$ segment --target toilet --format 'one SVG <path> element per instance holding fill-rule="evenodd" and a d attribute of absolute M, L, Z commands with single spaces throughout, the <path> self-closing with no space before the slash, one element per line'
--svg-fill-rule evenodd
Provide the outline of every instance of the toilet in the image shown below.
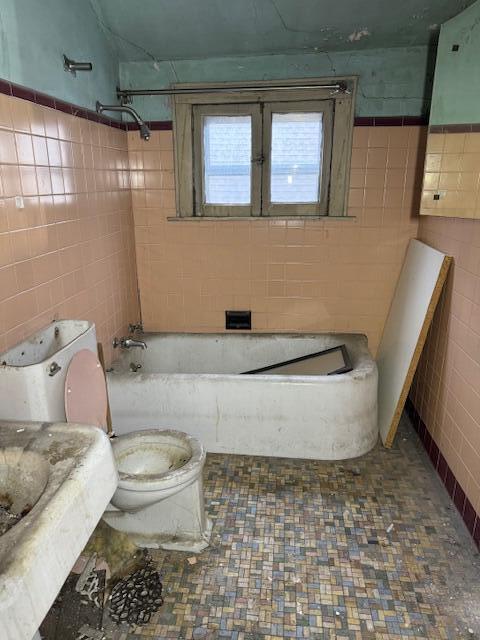
<path fill-rule="evenodd" d="M 104 521 L 113 528 L 127 534 L 137 546 L 194 552 L 199 552 L 208 546 L 212 525 L 205 512 L 202 473 L 206 457 L 205 449 L 198 440 L 183 432 L 167 429 L 149 429 L 128 433 L 111 440 L 119 478 L 117 489 L 103 516 Z M 107 389 L 102 367 L 95 354 L 90 349 L 83 349 L 72 357 L 65 380 L 65 410 L 68 422 L 92 424 L 105 429 L 107 410 Z"/>

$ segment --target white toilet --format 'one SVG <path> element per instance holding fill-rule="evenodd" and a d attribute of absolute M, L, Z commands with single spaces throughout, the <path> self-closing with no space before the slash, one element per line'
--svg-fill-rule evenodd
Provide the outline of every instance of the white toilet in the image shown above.
<path fill-rule="evenodd" d="M 129 534 L 137 546 L 199 552 L 208 546 L 211 530 L 211 521 L 205 516 L 202 473 L 205 462 L 205 450 L 199 441 L 185 433 L 177 431 L 152 429 L 130 433 L 111 440 L 119 474 L 118 487 L 102 518 L 112 527 Z"/>
<path fill-rule="evenodd" d="M 109 526 L 130 535 L 136 546 L 198 552 L 208 547 L 212 525 L 205 512 L 202 473 L 206 456 L 204 448 L 198 440 L 182 432 L 165 429 L 151 429 L 133 432 L 111 440 L 119 477 L 118 487 L 103 517 Z M 95 354 L 88 348 L 75 353 L 70 363 L 65 382 L 65 409 L 68 422 L 93 424 L 103 428 L 106 423 L 107 405 L 106 383 L 101 366 Z"/>

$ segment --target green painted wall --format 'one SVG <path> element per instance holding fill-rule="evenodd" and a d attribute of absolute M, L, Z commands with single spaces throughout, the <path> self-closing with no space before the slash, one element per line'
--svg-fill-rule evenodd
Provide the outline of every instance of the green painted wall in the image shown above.
<path fill-rule="evenodd" d="M 320 52 L 229 57 L 153 62 L 122 62 L 119 69 L 117 56 L 96 14 L 97 4 L 88 0 L 0 0 L 0 77 L 93 109 L 96 99 L 106 102 L 116 101 L 115 90 L 120 72 L 120 86 L 163 88 L 173 82 L 230 81 L 295 78 L 348 74 L 359 76 L 359 90 L 356 113 L 361 116 L 386 115 L 419 115 L 429 113 L 431 56 L 426 46 L 332 52 Z M 171 119 L 170 99 L 146 97 L 135 99 L 134 105 L 146 119 L 165 120 Z M 65 51 L 72 58 L 94 62 L 92 73 L 79 73 L 74 77 L 63 70 L 62 55 Z"/>
<path fill-rule="evenodd" d="M 118 80 L 118 59 L 105 36 L 89 1 L 85 0 L 0 0 L 0 77 L 74 103 L 93 109 L 97 98 L 105 102 L 116 101 L 115 90 Z M 92 72 L 78 73 L 76 78 L 63 70 L 62 53 L 74 59 L 92 62 L 94 67 Z"/>
<path fill-rule="evenodd" d="M 428 114 L 431 89 L 432 56 L 428 47 L 414 47 L 342 52 L 275 55 L 167 61 L 163 62 L 138 62 L 120 63 L 120 79 L 122 88 L 165 88 L 173 82 L 210 82 L 285 79 L 337 75 L 359 75 L 359 90 L 357 99 L 356 116 L 416 115 Z M 158 97 L 135 97 L 133 105 L 144 118 L 151 120 L 171 120 L 170 99 Z"/>
<path fill-rule="evenodd" d="M 454 18 L 442 25 L 437 56 L 430 122 L 432 125 L 476 123 L 480 122 L 480 0 Z M 457 52 L 452 51 L 452 45 L 460 45 Z"/>

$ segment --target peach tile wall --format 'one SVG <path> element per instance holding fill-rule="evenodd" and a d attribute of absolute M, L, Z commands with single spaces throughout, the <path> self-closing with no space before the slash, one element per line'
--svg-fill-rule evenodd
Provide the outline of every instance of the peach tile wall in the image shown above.
<path fill-rule="evenodd" d="M 480 514 L 480 221 L 428 217 L 421 218 L 418 236 L 425 242 L 454 257 L 454 262 L 421 359 L 411 394 L 411 398 L 417 410 L 473 506 Z"/>
<path fill-rule="evenodd" d="M 133 221 L 129 185 L 127 138 L 125 132 L 69 115 L 16 98 L 0 94 L 0 353 L 54 319 L 68 317 L 93 320 L 96 324 L 98 336 L 105 346 L 107 358 L 111 356 L 110 343 L 112 337 L 125 331 L 126 324 L 138 318 Z M 23 209 L 16 205 L 17 196 L 23 198 Z"/>
<path fill-rule="evenodd" d="M 471 132 L 467 133 L 429 133 L 428 138 L 424 181 L 420 213 L 426 215 L 446 216 L 451 217 L 480 219 L 480 132 Z"/>
<path fill-rule="evenodd" d="M 154 132 L 149 143 L 144 143 L 135 131 L 128 134 L 139 284 L 144 327 L 152 331 L 188 331 L 207 332 L 224 331 L 224 309 L 252 309 L 253 330 L 259 332 L 361 331 L 368 335 L 372 351 L 376 350 L 408 241 L 416 236 L 426 133 L 422 126 L 399 127 L 355 127 L 349 211 L 356 219 L 311 221 L 305 220 L 190 220 L 168 221 L 175 213 L 172 132 L 166 131 Z"/>

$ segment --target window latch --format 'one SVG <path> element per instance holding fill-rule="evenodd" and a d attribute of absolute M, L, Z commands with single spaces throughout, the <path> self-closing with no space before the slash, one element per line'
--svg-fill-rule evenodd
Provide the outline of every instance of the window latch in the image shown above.
<path fill-rule="evenodd" d="M 253 158 L 252 157 L 252 162 L 258 164 L 263 164 L 265 160 L 265 158 L 263 154 L 260 154 L 260 155 Z"/>

